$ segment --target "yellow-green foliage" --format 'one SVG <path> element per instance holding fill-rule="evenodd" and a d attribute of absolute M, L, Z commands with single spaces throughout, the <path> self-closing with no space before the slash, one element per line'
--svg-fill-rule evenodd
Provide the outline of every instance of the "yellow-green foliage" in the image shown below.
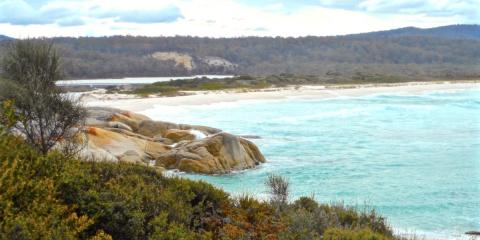
<path fill-rule="evenodd" d="M 17 114 L 15 112 L 14 107 L 13 109 L 14 100 L 7 100 L 0 103 L 0 134 L 4 131 L 5 131 L 13 127 L 16 122 L 17 122 L 18 118 Z"/>
<path fill-rule="evenodd" d="M 86 215 L 77 215 L 73 205 L 64 204 L 56 195 L 55 184 L 63 167 L 63 160 L 59 154 L 51 154 L 43 157 L 39 155 L 16 138 L 0 133 L 0 223 L 0 239 L 74 239 L 94 222 Z"/>
<path fill-rule="evenodd" d="M 347 229 L 335 228 L 330 228 L 325 231 L 323 238 L 325 240 L 388 240 L 393 239 L 374 232 L 369 229 L 351 230 Z"/>
<path fill-rule="evenodd" d="M 372 213 L 359 213 L 353 209 L 342 206 L 320 205 L 310 198 L 302 198 L 293 203 L 286 203 L 280 208 L 268 201 L 261 201 L 248 196 L 233 198 L 223 191 L 201 181 L 193 181 L 175 177 L 165 177 L 153 168 L 124 163 L 88 162 L 67 158 L 59 153 L 52 153 L 45 156 L 40 155 L 25 144 L 21 139 L 0 133 L 0 239 L 93 239 L 97 240 L 120 239 L 305 239 L 349 239 L 389 239 L 393 237 L 391 231 L 381 218 Z"/>

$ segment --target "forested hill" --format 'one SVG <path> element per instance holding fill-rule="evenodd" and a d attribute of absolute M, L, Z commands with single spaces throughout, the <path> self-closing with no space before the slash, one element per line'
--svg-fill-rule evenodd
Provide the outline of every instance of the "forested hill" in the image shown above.
<path fill-rule="evenodd" d="M 193 37 L 141 37 L 125 36 L 103 37 L 53 38 L 61 53 L 67 78 L 98 78 L 152 76 L 181 76 L 199 74 L 238 74 L 265 75 L 286 73 L 321 76 L 328 79 L 332 78 L 371 75 L 388 75 L 412 79 L 453 78 L 471 78 L 480 76 L 480 48 L 479 25 L 454 25 L 429 29 L 403 28 L 389 31 L 352 35 L 328 37 L 274 38 L 259 37 L 227 38 L 216 39 Z"/>
<path fill-rule="evenodd" d="M 9 37 L 4 35 L 0 35 L 0 41 L 2 41 L 12 39 Z"/>
<path fill-rule="evenodd" d="M 373 37 L 388 37 L 411 36 L 425 36 L 445 38 L 462 39 L 473 39 L 480 40 L 480 25 L 451 25 L 449 26 L 445 26 L 433 28 L 425 29 L 417 28 L 413 27 L 409 27 L 386 31 L 372 32 L 370 33 L 358 34 L 355 36 Z M 356 35 L 349 35 L 354 36 Z"/>

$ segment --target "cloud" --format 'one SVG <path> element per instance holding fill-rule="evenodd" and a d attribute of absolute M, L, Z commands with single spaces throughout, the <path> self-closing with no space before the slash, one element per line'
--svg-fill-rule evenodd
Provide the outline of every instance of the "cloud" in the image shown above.
<path fill-rule="evenodd" d="M 183 16 L 179 8 L 173 5 L 170 5 L 165 7 L 154 9 L 120 10 L 110 10 L 102 8 L 98 8 L 94 9 L 93 17 L 102 18 L 112 18 L 116 22 L 141 23 L 163 23 L 174 22 L 183 17 Z"/>
<path fill-rule="evenodd" d="M 391 14 L 397 14 L 401 13 L 406 14 L 421 14 L 432 17 L 440 16 L 445 17 L 459 15 L 457 16 L 462 16 L 467 20 L 471 20 L 480 21 L 480 0 L 364 0 L 358 5 L 359 9 L 370 13 Z"/>
<path fill-rule="evenodd" d="M 445 17 L 458 15 L 463 17 L 466 22 L 480 22 L 480 0 L 344 0 L 340 1 L 336 0 L 299 0 L 295 1 L 287 0 L 238 0 L 238 2 L 243 4 L 257 7 L 267 9 L 271 6 L 276 6 L 276 10 L 285 12 L 294 11 L 308 7 L 322 7 L 334 9 L 340 9 L 366 13 L 372 15 L 421 14 L 430 17 L 441 16 Z"/>
<path fill-rule="evenodd" d="M 63 23 L 72 22 L 72 17 L 78 13 L 72 9 L 54 5 L 48 6 L 49 5 L 43 6 L 35 7 L 31 5 L 25 1 L 21 0 L 5 0 L 0 2 L 0 23 L 8 23 L 14 25 L 31 25 L 35 24 L 39 25 L 44 24 L 52 24 L 58 22 Z M 35 6 L 39 4 L 45 4 L 47 1 L 35 1 Z M 78 19 L 76 23 L 79 23 Z"/>
<path fill-rule="evenodd" d="M 85 25 L 86 23 L 83 19 L 75 17 L 71 18 L 65 18 L 61 19 L 56 22 L 59 26 L 66 27 L 78 26 Z"/>
<path fill-rule="evenodd" d="M 268 29 L 263 27 L 258 27 L 251 30 L 258 32 L 263 32 L 268 31 Z"/>
<path fill-rule="evenodd" d="M 81 0 L 0 0 L 0 33 L 15 37 L 52 36 L 98 36 L 119 35 L 170 36 L 181 35 L 219 37 L 264 36 L 303 36 L 312 35 L 317 36 L 336 35 L 384 30 L 408 26 L 427 27 L 466 23 L 480 23 L 480 0 L 347 0 L 343 1 L 331 0 L 277 0 L 164 0 L 160 1 L 142 0 Z"/>
<path fill-rule="evenodd" d="M 361 1 L 357 0 L 340 0 L 342 1 L 334 0 L 295 0 L 297 1 L 289 0 L 238 0 L 239 3 L 258 7 L 280 6 L 283 6 L 283 8 L 287 8 L 293 10 L 307 6 L 328 7 L 351 9 L 355 8 Z"/>
<path fill-rule="evenodd" d="M 183 17 L 179 8 L 174 5 L 158 6 L 153 5 L 149 8 L 144 6 L 141 8 L 135 8 L 135 5 L 130 5 L 126 8 L 120 9 L 116 6 L 114 1 L 98 1 L 98 4 L 94 1 L 55 1 L 37 0 L 27 2 L 23 0 L 0 0 L 0 23 L 7 23 L 13 25 L 31 25 L 54 24 L 61 26 L 77 26 L 87 24 L 84 19 L 88 19 L 92 22 L 106 18 L 112 18 L 115 22 L 136 23 L 150 23 L 173 22 Z"/>
<path fill-rule="evenodd" d="M 28 0 L 29 5 L 30 5 L 35 8 L 38 8 L 52 1 L 53 0 Z"/>
<path fill-rule="evenodd" d="M 48 20 L 41 17 L 30 5 L 25 2 L 21 0 L 6 0 L 0 2 L 0 22 L 5 23 L 9 23 L 15 25 L 40 24 L 48 23 Z"/>

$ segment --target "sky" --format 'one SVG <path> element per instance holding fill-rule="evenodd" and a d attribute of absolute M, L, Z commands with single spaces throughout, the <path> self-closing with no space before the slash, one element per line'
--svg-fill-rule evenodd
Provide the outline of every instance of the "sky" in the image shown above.
<path fill-rule="evenodd" d="M 226 37 L 259 36 L 278 36 L 285 37 L 338 35 L 391 29 L 410 26 L 425 28 L 456 24 L 480 24 L 480 0 L 329 0 L 155 0 L 62 0 L 0 0 L 0 34 L 17 38 L 67 36 L 109 36 L 114 35 L 173 36 L 178 35 L 189 36 Z"/>

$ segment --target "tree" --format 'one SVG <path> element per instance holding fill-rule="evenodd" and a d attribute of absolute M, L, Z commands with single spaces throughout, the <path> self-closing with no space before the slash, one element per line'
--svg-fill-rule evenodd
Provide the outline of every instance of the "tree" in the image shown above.
<path fill-rule="evenodd" d="M 28 143 L 40 152 L 45 154 L 54 147 L 62 147 L 65 152 L 71 152 L 77 144 L 72 144 L 76 139 L 85 119 L 86 112 L 81 106 L 79 101 L 74 99 L 67 94 L 63 94 L 54 82 L 61 79 L 60 60 L 52 44 L 39 39 L 28 39 L 13 42 L 3 60 L 3 67 L 4 77 L 9 80 L 3 82 L 0 91 L 0 100 L 13 99 L 15 111 L 19 119 L 13 127 L 12 131 L 22 135 Z"/>

